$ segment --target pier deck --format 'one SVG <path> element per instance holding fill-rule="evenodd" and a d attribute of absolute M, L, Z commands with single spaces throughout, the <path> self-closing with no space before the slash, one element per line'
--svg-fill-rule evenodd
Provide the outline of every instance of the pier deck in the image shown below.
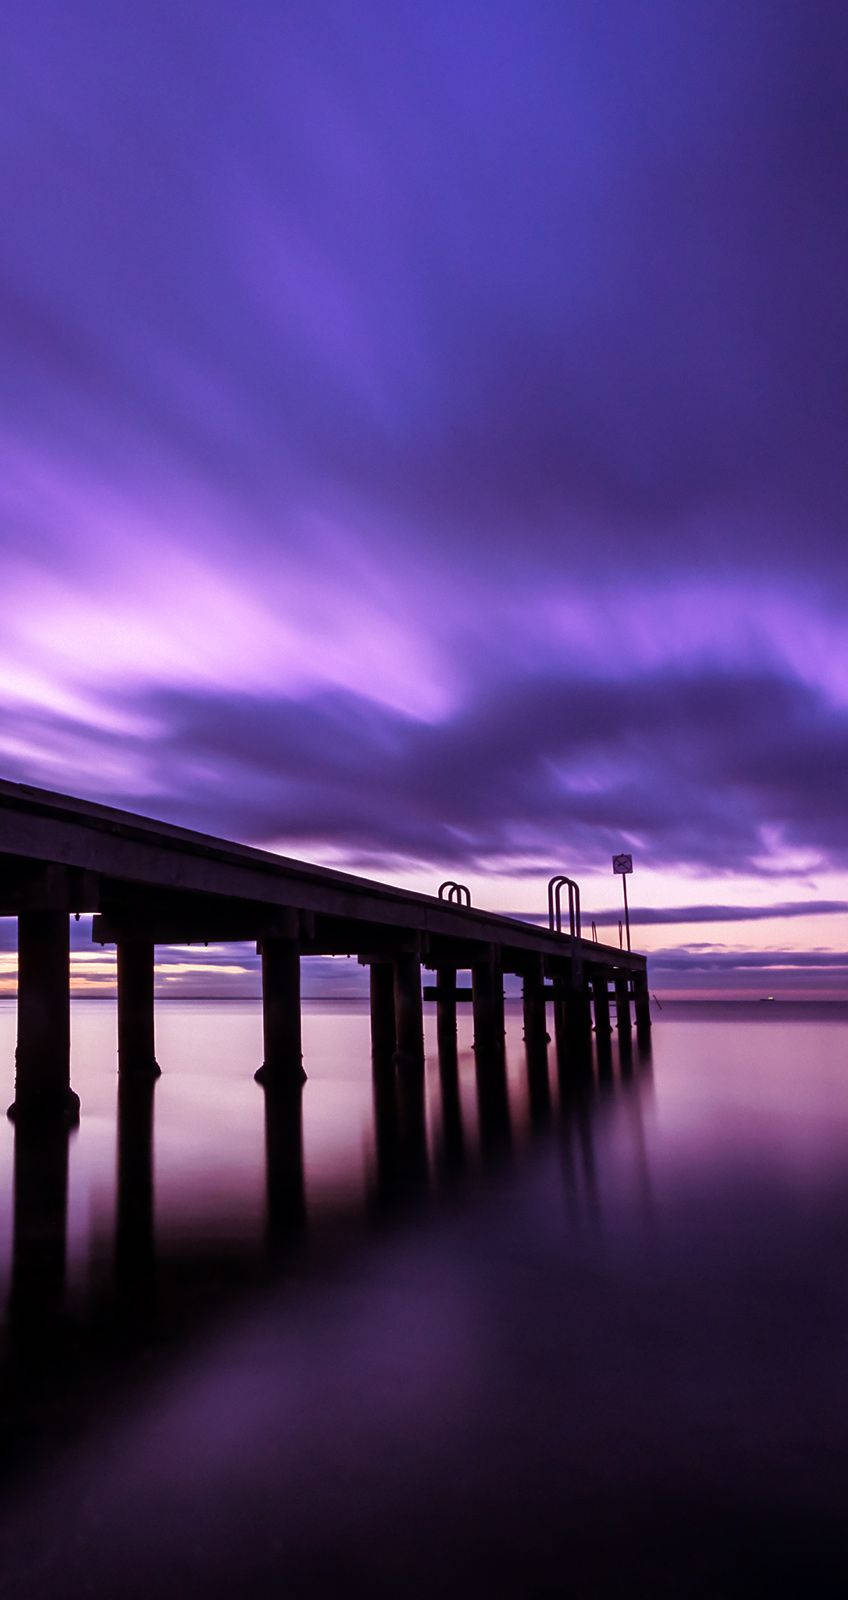
<path fill-rule="evenodd" d="M 477 1047 L 497 1057 L 503 1034 L 503 973 L 518 974 L 523 979 L 527 1042 L 542 1043 L 547 992 L 553 987 L 556 1031 L 575 1045 L 590 1029 L 592 1000 L 598 1036 L 609 1031 L 609 986 L 613 985 L 619 1030 L 630 1029 L 630 996 L 635 1000 L 637 1027 L 649 1028 L 646 957 L 483 910 L 205 835 L 84 800 L 0 780 L 0 915 L 17 917 L 19 933 L 17 1082 L 13 1115 L 74 1114 L 69 1077 L 69 916 L 93 912 L 93 940 L 117 946 L 119 1069 L 155 1073 L 153 973 L 155 945 L 255 940 L 262 957 L 265 1059 L 257 1075 L 261 1080 L 301 1081 L 300 965 L 308 955 L 351 954 L 370 967 L 374 1052 L 391 1047 L 397 1064 L 423 1061 L 421 967 L 435 970 L 441 1034 L 455 1017 L 457 971 L 471 971 Z"/>

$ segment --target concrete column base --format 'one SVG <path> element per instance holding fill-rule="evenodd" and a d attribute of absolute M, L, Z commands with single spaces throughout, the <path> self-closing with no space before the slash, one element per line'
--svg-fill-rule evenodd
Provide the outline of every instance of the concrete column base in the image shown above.
<path fill-rule="evenodd" d="M 457 1018 L 456 987 L 457 973 L 455 968 L 449 967 L 437 968 L 436 979 L 438 992 L 437 1005 L 437 1033 L 440 1051 L 448 1040 L 456 1038 Z"/>
<path fill-rule="evenodd" d="M 117 945 L 118 1035 L 119 1072 L 159 1077 L 161 1070 L 155 1058 L 154 1032 L 154 943 L 147 940 L 120 940 Z"/>
<path fill-rule="evenodd" d="M 306 1081 L 302 1058 L 300 994 L 300 949 L 296 939 L 273 936 L 261 940 L 264 1059 L 262 1065 L 253 1076 L 261 1085 L 268 1085 L 272 1080 L 300 1084 Z"/>
<path fill-rule="evenodd" d="M 66 911 L 23 911 L 18 918 L 18 987 L 15 1098 L 7 1113 L 13 1121 L 52 1121 L 73 1126 L 79 1119 L 79 1098 L 70 1087 L 69 919 Z"/>
<path fill-rule="evenodd" d="M 6 1113 L 8 1120 L 16 1124 L 54 1121 L 70 1128 L 78 1126 L 80 1118 L 80 1098 L 72 1089 L 68 1088 L 57 1096 L 40 1097 L 36 1103 L 26 1099 L 22 1102 L 19 1091 L 16 1091 L 16 1098 L 9 1106 Z"/>
<path fill-rule="evenodd" d="M 592 992 L 594 1007 L 595 1029 L 598 1040 L 611 1037 L 611 1023 L 608 984 L 606 974 L 596 974 L 592 979 Z"/>
<path fill-rule="evenodd" d="M 569 989 L 566 1010 L 568 1038 L 572 1046 L 576 1040 L 582 1044 L 590 1041 L 592 1026 L 592 1017 L 589 991 L 586 985 Z"/>
<path fill-rule="evenodd" d="M 651 1028 L 650 1005 L 650 998 L 646 976 L 638 975 L 634 979 L 634 994 L 637 1034 L 641 1038 L 650 1035 Z"/>
<path fill-rule="evenodd" d="M 616 1022 L 619 1033 L 629 1035 L 631 1030 L 631 1019 L 629 993 L 629 980 L 626 974 L 616 974 L 615 981 L 615 998 Z"/>
<path fill-rule="evenodd" d="M 489 958 L 475 963 L 472 969 L 472 993 L 474 1028 L 474 1047 L 479 1061 L 480 1056 L 500 1059 L 504 1052 L 504 1020 L 503 977 L 500 964 Z"/>

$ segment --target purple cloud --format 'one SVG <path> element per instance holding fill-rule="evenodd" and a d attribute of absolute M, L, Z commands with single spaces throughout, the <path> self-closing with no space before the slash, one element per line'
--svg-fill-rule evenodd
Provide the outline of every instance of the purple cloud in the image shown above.
<path fill-rule="evenodd" d="M 0 762 L 6 775 L 86 793 L 244 838 L 322 848 L 389 874 L 399 860 L 537 871 L 553 858 L 590 866 L 626 837 L 646 865 L 778 878 L 788 855 L 803 853 L 829 874 L 843 869 L 848 687 L 846 496 L 848 214 L 844 206 L 848 21 L 837 7 L 729 3 L 589 6 L 375 4 L 370 9 L 252 3 L 237 16 L 213 0 L 202 14 L 84 0 L 70 11 L 11 0 L 0 67 L 1 196 L 7 224 L 0 246 L 3 639 Z"/>
<path fill-rule="evenodd" d="M 123 735 L 51 715 L 42 719 L 39 732 L 46 746 L 76 766 L 84 792 L 213 832 L 270 845 L 324 840 L 358 863 L 403 857 L 422 863 L 505 865 L 522 854 L 536 873 L 565 850 L 576 866 L 595 867 L 623 837 L 634 839 L 644 866 L 769 875 L 782 869 L 768 858 L 775 849 L 800 850 L 829 865 L 844 863 L 848 714 L 810 688 L 775 674 L 664 672 L 621 683 L 585 676 L 571 683 L 533 678 L 511 682 L 434 724 L 358 696 L 328 693 L 308 698 L 159 690 L 115 702 L 131 731 Z M 52 770 L 47 762 L 34 775 L 46 783 Z M 31 734 L 36 723 L 29 714 L 20 720 Z"/>

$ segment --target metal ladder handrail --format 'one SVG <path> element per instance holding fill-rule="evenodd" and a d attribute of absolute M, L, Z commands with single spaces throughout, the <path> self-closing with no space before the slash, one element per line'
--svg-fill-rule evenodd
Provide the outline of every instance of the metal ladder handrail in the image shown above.
<path fill-rule="evenodd" d="M 580 889 L 576 881 L 564 874 L 553 875 L 548 884 L 548 909 L 549 927 L 552 932 L 562 933 L 562 917 L 561 896 L 563 887 L 568 886 L 569 922 L 571 938 L 581 939 Z"/>
<path fill-rule="evenodd" d="M 453 880 L 445 880 L 438 888 L 438 899 L 471 908 L 471 894 L 468 886 Z"/>
<path fill-rule="evenodd" d="M 564 874 L 557 874 L 550 879 L 548 885 L 548 905 L 549 927 L 552 932 L 562 934 L 562 913 L 561 896 L 563 887 L 568 886 L 569 924 L 571 946 L 571 982 L 575 989 L 582 983 L 581 928 L 580 891 L 577 882 Z"/>

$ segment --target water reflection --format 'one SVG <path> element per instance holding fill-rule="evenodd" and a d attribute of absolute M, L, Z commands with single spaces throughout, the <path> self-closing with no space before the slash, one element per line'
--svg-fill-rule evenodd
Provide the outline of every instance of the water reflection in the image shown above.
<path fill-rule="evenodd" d="M 489 1166 L 500 1164 L 510 1155 L 512 1144 L 511 1112 L 506 1064 L 503 1052 L 499 1050 L 488 1056 L 478 1050 L 475 1055 L 475 1068 L 480 1148 L 484 1163 Z"/>
<path fill-rule="evenodd" d="M 154 1134 L 154 1095 L 157 1080 L 150 1073 L 126 1073 L 119 1077 L 117 1099 L 117 1177 L 115 1251 L 115 1287 L 117 1303 L 130 1313 L 149 1302 L 154 1290 L 155 1270 L 153 1138 Z"/>
<path fill-rule="evenodd" d="M 372 1072 L 376 1163 L 376 1199 L 378 1209 L 385 1215 L 401 1203 L 420 1198 L 428 1191 L 430 1179 L 425 1090 L 426 1080 L 423 1067 L 411 1062 L 396 1064 L 390 1057 L 374 1059 Z"/>
<path fill-rule="evenodd" d="M 529 1115 L 532 1127 L 539 1132 L 548 1127 L 551 1118 L 552 1106 L 547 1050 L 547 1046 L 544 1040 L 525 1039 Z"/>
<path fill-rule="evenodd" d="M 404 1217 L 412 1206 L 430 1206 L 460 1182 L 472 1192 L 476 1170 L 495 1171 L 517 1161 L 526 1142 L 553 1132 L 559 1145 L 568 1213 L 575 1219 L 600 1216 L 595 1139 L 617 1104 L 627 1103 L 631 1141 L 637 1151 L 643 1194 L 650 1194 L 639 1094 L 649 1080 L 650 1055 L 643 1043 L 636 1057 L 602 1039 L 597 1050 L 562 1031 L 559 1052 L 537 1042 L 528 1052 L 514 1028 L 507 1053 L 460 1052 L 453 1030 L 438 1030 L 438 1059 L 427 1070 L 397 1065 L 384 1050 L 373 1057 L 371 1077 L 371 1181 L 359 1221 Z M 157 1221 L 155 1143 L 159 1097 L 168 1091 L 168 1080 L 126 1073 L 117 1079 L 115 1136 L 116 1176 L 111 1234 L 114 1248 L 97 1258 L 98 1273 L 76 1322 L 77 1355 L 84 1361 L 86 1342 L 96 1349 L 118 1329 L 123 1352 L 129 1340 L 151 1339 L 152 1331 L 189 1333 L 193 1315 L 205 1316 L 219 1299 L 231 1297 L 234 1273 L 214 1242 L 224 1236 L 239 1258 L 238 1281 L 246 1286 L 285 1266 L 295 1252 L 321 1255 L 321 1227 L 333 1209 L 320 1202 L 317 1223 L 307 1226 L 313 1203 L 303 1137 L 310 1118 L 310 1088 L 269 1082 L 249 1103 L 264 1132 L 264 1223 L 237 1245 L 227 1234 L 224 1197 L 196 1245 L 175 1231 L 166 1205 Z M 55 1329 L 66 1316 L 69 1130 L 14 1129 L 14 1226 L 8 1317 L 11 1348 L 56 1365 Z M 552 1095 L 550 1070 L 555 1066 L 559 1093 Z M 348 1161 L 357 1158 L 356 1140 L 348 1141 Z M 356 1202 L 338 1200 L 353 1219 Z"/>
<path fill-rule="evenodd" d="M 641 1040 L 634 1055 L 626 1034 L 616 1044 L 603 1037 L 593 1045 L 562 1030 L 559 1048 L 511 1042 L 509 1072 L 505 1054 L 460 1053 L 453 1030 L 439 1029 L 437 1073 L 395 1065 L 390 1054 L 378 1052 L 372 1063 L 371 1141 L 374 1154 L 370 1215 L 435 1198 L 442 1186 L 472 1176 L 477 1166 L 496 1168 L 516 1156 L 525 1139 L 558 1127 L 566 1190 L 572 1210 L 598 1211 L 594 1138 L 598 1121 L 617 1101 L 627 1101 L 634 1135 L 646 1163 L 639 1108 L 641 1094 L 650 1080 L 650 1044 Z M 21 1126 L 14 1131 L 14 1226 L 8 1322 L 18 1330 L 43 1327 L 62 1312 L 65 1293 L 69 1131 L 62 1129 L 34 1131 Z M 161 1219 L 162 1238 L 157 1242 L 155 1223 L 155 1110 L 158 1082 L 145 1074 L 119 1076 L 116 1097 L 116 1175 L 113 1230 L 113 1298 L 119 1312 L 132 1315 L 155 1301 L 158 1253 L 171 1250 L 168 1212 Z M 309 1119 L 309 1088 L 270 1083 L 262 1091 L 261 1109 L 255 1102 L 264 1130 L 264 1259 L 273 1265 L 306 1245 L 310 1185 L 304 1151 L 304 1125 Z M 467 1087 L 472 1081 L 476 1131 L 468 1125 Z M 556 1068 L 557 1097 L 551 1093 L 551 1068 Z"/>
<path fill-rule="evenodd" d="M 266 1236 L 269 1256 L 272 1261 L 283 1259 L 301 1244 L 306 1226 L 306 1206 L 303 1145 L 303 1084 L 269 1081 L 263 1088 L 265 1123 L 266 1195 Z"/>
<path fill-rule="evenodd" d="M 39 1130 L 25 1122 L 16 1122 L 14 1130 L 14 1185 L 12 1262 L 9 1304 L 9 1325 L 12 1347 L 18 1354 L 35 1356 L 44 1344 L 50 1341 L 54 1325 L 63 1315 L 65 1304 L 68 1183 L 68 1152 L 72 1131 L 58 1124 Z"/>
<path fill-rule="evenodd" d="M 802 1527 L 792 1592 L 829 1593 L 812 1561 L 822 1528 L 833 1552 L 842 1527 L 844 1431 L 836 1401 L 844 1372 L 847 1083 L 843 1070 L 845 1032 L 758 1028 L 758 1047 L 729 1024 L 665 1024 L 656 1034 L 657 1069 L 639 1037 L 527 1054 L 515 1016 L 507 1014 L 506 1072 L 473 1056 L 464 1031 L 408 1077 L 371 1060 L 367 1018 L 347 1017 L 295 1099 L 236 1083 L 231 1039 L 221 1038 L 218 1078 L 211 1030 L 187 1070 L 176 1048 L 156 1089 L 104 1082 L 99 1106 L 70 1138 L 30 1142 L 15 1129 L 14 1230 L 9 1317 L 19 1331 L 38 1328 L 49 1384 L 23 1383 L 8 1356 L 1 1375 L 28 1396 L 2 1408 L 9 1457 L 17 1463 L 26 1436 L 41 1453 L 22 1532 L 19 1500 L 5 1522 L 5 1571 L 16 1595 L 120 1592 L 171 1594 L 169 1572 L 195 1593 L 269 1594 L 283 1571 L 297 1592 L 336 1593 L 345 1585 L 394 1595 L 413 1571 L 427 1590 L 559 1593 L 564 1580 L 580 1593 L 777 1593 L 789 1542 Z M 133 1294 L 150 1308 L 148 1346 L 132 1345 L 132 1317 L 109 1352 L 111 1306 Z M 119 1178 L 101 1204 L 80 1182 L 107 1150 L 110 1176 Z M 96 1222 L 109 1245 L 100 1258 L 109 1293 L 91 1268 Z M 85 1438 L 71 1460 L 54 1446 L 75 1427 Z M 185 1191 L 207 1197 L 191 1213 L 173 1182 L 181 1165 Z M 26 1542 L 39 1556 L 18 1582 Z M 237 1257 L 239 1281 L 220 1269 Z M 762 1583 L 762 1551 L 775 1555 Z"/>
<path fill-rule="evenodd" d="M 580 1062 L 581 1070 L 572 1074 L 560 1073 L 560 1132 L 564 1189 L 570 1216 L 575 1221 L 586 1215 L 593 1221 L 599 1218 L 599 1203 L 593 1125 L 593 1113 L 600 1101 L 585 1071 L 585 1062 Z"/>
<path fill-rule="evenodd" d="M 602 1199 L 597 1148 L 599 1140 L 610 1146 L 618 1133 L 624 1135 L 635 1180 L 634 1186 L 643 1216 L 651 1217 L 651 1188 L 644 1125 L 644 1103 L 652 1094 L 652 1059 L 650 1037 L 639 1040 L 635 1054 L 629 1034 L 623 1031 L 617 1042 L 602 1034 L 594 1040 L 594 1051 L 578 1048 L 568 1057 L 558 1059 L 559 1103 L 558 1131 L 562 1161 L 563 1185 L 569 1215 L 573 1222 L 587 1221 L 596 1228 L 602 1220 Z M 624 1167 L 623 1153 L 617 1148 L 618 1171 Z"/>
<path fill-rule="evenodd" d="M 455 1029 L 442 1027 L 438 1035 L 438 1056 L 441 1110 L 441 1170 L 446 1177 L 456 1177 L 462 1173 L 466 1165 L 466 1145 L 460 1088 L 458 1047 Z"/>

